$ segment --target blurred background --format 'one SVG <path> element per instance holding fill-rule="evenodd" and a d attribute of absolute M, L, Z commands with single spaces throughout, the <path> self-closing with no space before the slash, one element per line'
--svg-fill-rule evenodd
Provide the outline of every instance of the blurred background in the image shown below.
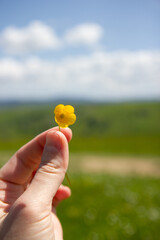
<path fill-rule="evenodd" d="M 56 125 L 53 112 L 57 104 L 70 104 L 74 106 L 77 117 L 76 123 L 71 127 L 73 131 L 73 138 L 70 144 L 70 163 L 68 171 L 71 183 L 72 197 L 62 203 L 58 209 L 58 214 L 62 222 L 64 233 L 64 239 L 109 240 L 129 239 L 144 240 L 158 240 L 160 233 L 160 195 L 159 191 L 160 181 L 160 64 L 160 0 L 121 1 L 115 0 L 60 1 L 48 0 L 21 1 L 1 0 L 0 5 L 0 165 L 2 166 L 12 155 L 20 147 L 41 132 Z"/>

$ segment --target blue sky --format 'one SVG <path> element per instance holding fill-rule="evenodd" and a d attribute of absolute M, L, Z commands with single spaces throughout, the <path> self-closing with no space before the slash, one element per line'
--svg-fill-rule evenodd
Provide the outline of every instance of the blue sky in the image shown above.
<path fill-rule="evenodd" d="M 65 1 L 43 0 L 26 1 L 16 0 L 1 0 L 0 7 L 0 28 L 1 30 L 7 26 L 14 25 L 18 27 L 22 27 L 35 20 L 40 20 L 55 28 L 58 33 L 62 33 L 66 29 L 84 22 L 95 22 L 103 26 L 105 30 L 105 35 L 103 40 L 106 46 L 107 50 L 123 49 L 127 48 L 128 50 L 147 49 L 156 49 L 160 47 L 160 0 L 137 0 L 133 1 L 123 0 L 93 0 L 81 1 L 69 0 Z"/>
<path fill-rule="evenodd" d="M 29 1 L 13 0 L 1 0 L 0 5 L 0 99 L 47 99 L 57 97 L 71 97 L 86 98 L 98 100 L 140 99 L 159 98 L 160 94 L 160 72 L 159 68 L 160 60 L 160 0 L 137 0 L 133 1 L 123 0 L 100 0 L 76 1 L 70 0 L 66 1 L 40 0 Z"/>

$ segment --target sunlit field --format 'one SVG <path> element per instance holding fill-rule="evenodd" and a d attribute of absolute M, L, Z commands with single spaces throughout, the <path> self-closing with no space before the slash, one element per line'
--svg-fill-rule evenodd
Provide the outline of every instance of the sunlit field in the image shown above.
<path fill-rule="evenodd" d="M 72 197 L 66 200 L 58 207 L 57 212 L 61 220 L 63 227 L 65 240 L 80 240 L 84 239 L 89 240 L 122 240 L 126 239 L 143 240 L 159 240 L 160 232 L 160 193 L 159 189 L 160 183 L 160 126 L 159 122 L 160 116 L 160 103 L 132 103 L 110 104 L 77 104 L 74 106 L 77 117 L 77 122 L 72 126 L 73 134 L 73 138 L 69 145 L 70 151 L 70 163 L 68 171 L 71 183 Z M 30 105 L 3 107 L 0 108 L 0 165 L 2 166 L 17 149 L 25 143 L 41 132 L 55 125 L 53 111 L 55 105 Z M 127 172 L 126 165 L 123 171 L 124 159 L 129 168 L 134 162 L 137 162 L 137 172 L 132 169 Z M 109 166 L 115 162 L 118 170 L 118 165 L 121 166 L 121 171 L 110 171 Z M 143 167 L 145 162 L 152 163 L 147 171 Z M 68 184 L 65 178 L 64 183 Z M 92 165 L 96 163 L 95 168 Z M 101 168 L 97 166 L 102 164 Z"/>
<path fill-rule="evenodd" d="M 70 152 L 94 152 L 112 154 L 138 154 L 159 156 L 160 154 L 159 142 L 160 138 L 160 126 L 159 122 L 160 116 L 160 103 L 133 103 L 111 104 L 74 104 L 77 119 L 76 123 L 72 126 L 73 134 L 73 140 L 70 144 Z M 0 108 L 0 150 L 6 150 L 11 149 L 15 150 L 29 140 L 41 132 L 56 125 L 53 112 L 55 106 L 53 103 L 48 105 L 30 105 L 3 107 Z"/>
<path fill-rule="evenodd" d="M 159 188 L 160 180 L 152 178 L 130 177 L 125 177 L 98 174 L 78 174 L 71 177 L 72 185 L 72 197 L 65 202 L 57 209 L 64 228 L 64 239 L 75 239 L 79 240 L 84 239 L 90 240 L 91 239 L 114 239 L 116 240 L 121 239 L 158 240 L 160 232 L 159 228 L 160 222 L 160 199 Z"/>

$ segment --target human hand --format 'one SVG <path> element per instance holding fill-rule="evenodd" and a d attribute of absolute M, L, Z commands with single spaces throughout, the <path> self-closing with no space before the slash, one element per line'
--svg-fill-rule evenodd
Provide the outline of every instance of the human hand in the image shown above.
<path fill-rule="evenodd" d="M 71 139 L 72 133 L 69 128 L 61 129 L 60 133 L 57 128 L 53 128 L 45 132 L 44 132 L 25 145 L 4 165 L 0 171 L 0 240 L 63 240 L 63 235 L 62 228 L 59 220 L 56 214 L 55 208 L 60 201 L 69 197 L 71 193 L 69 188 L 62 185 L 61 184 L 64 178 L 68 163 L 68 143 Z"/>

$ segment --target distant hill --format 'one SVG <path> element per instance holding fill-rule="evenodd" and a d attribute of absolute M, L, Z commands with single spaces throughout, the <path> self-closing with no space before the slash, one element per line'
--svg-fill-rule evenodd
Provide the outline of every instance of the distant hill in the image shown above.
<path fill-rule="evenodd" d="M 129 100 L 123 99 L 116 100 L 98 101 L 85 98 L 52 98 L 54 99 L 40 100 L 27 99 L 29 100 L 12 99 L 6 100 L 7 99 L 2 100 L 1 98 L 0 103 L 0 107 L 10 106 L 29 105 L 37 105 L 56 104 L 60 104 L 58 103 L 69 104 L 104 104 L 117 103 L 115 104 L 122 103 L 143 103 L 160 102 L 160 99 L 156 98 L 157 99 L 136 99 L 138 100 L 132 99 L 127 99 Z"/>
<path fill-rule="evenodd" d="M 57 99 L 41 100 L 43 101 L 39 100 L 17 100 L 13 99 L 9 100 L 0 100 L 0 107 L 5 106 L 10 106 L 27 105 L 39 105 L 54 104 L 52 103 L 56 104 L 63 103 L 63 104 L 67 104 L 84 103 L 93 103 L 93 101 L 87 99 L 83 99 L 67 98 L 55 98 Z"/>

